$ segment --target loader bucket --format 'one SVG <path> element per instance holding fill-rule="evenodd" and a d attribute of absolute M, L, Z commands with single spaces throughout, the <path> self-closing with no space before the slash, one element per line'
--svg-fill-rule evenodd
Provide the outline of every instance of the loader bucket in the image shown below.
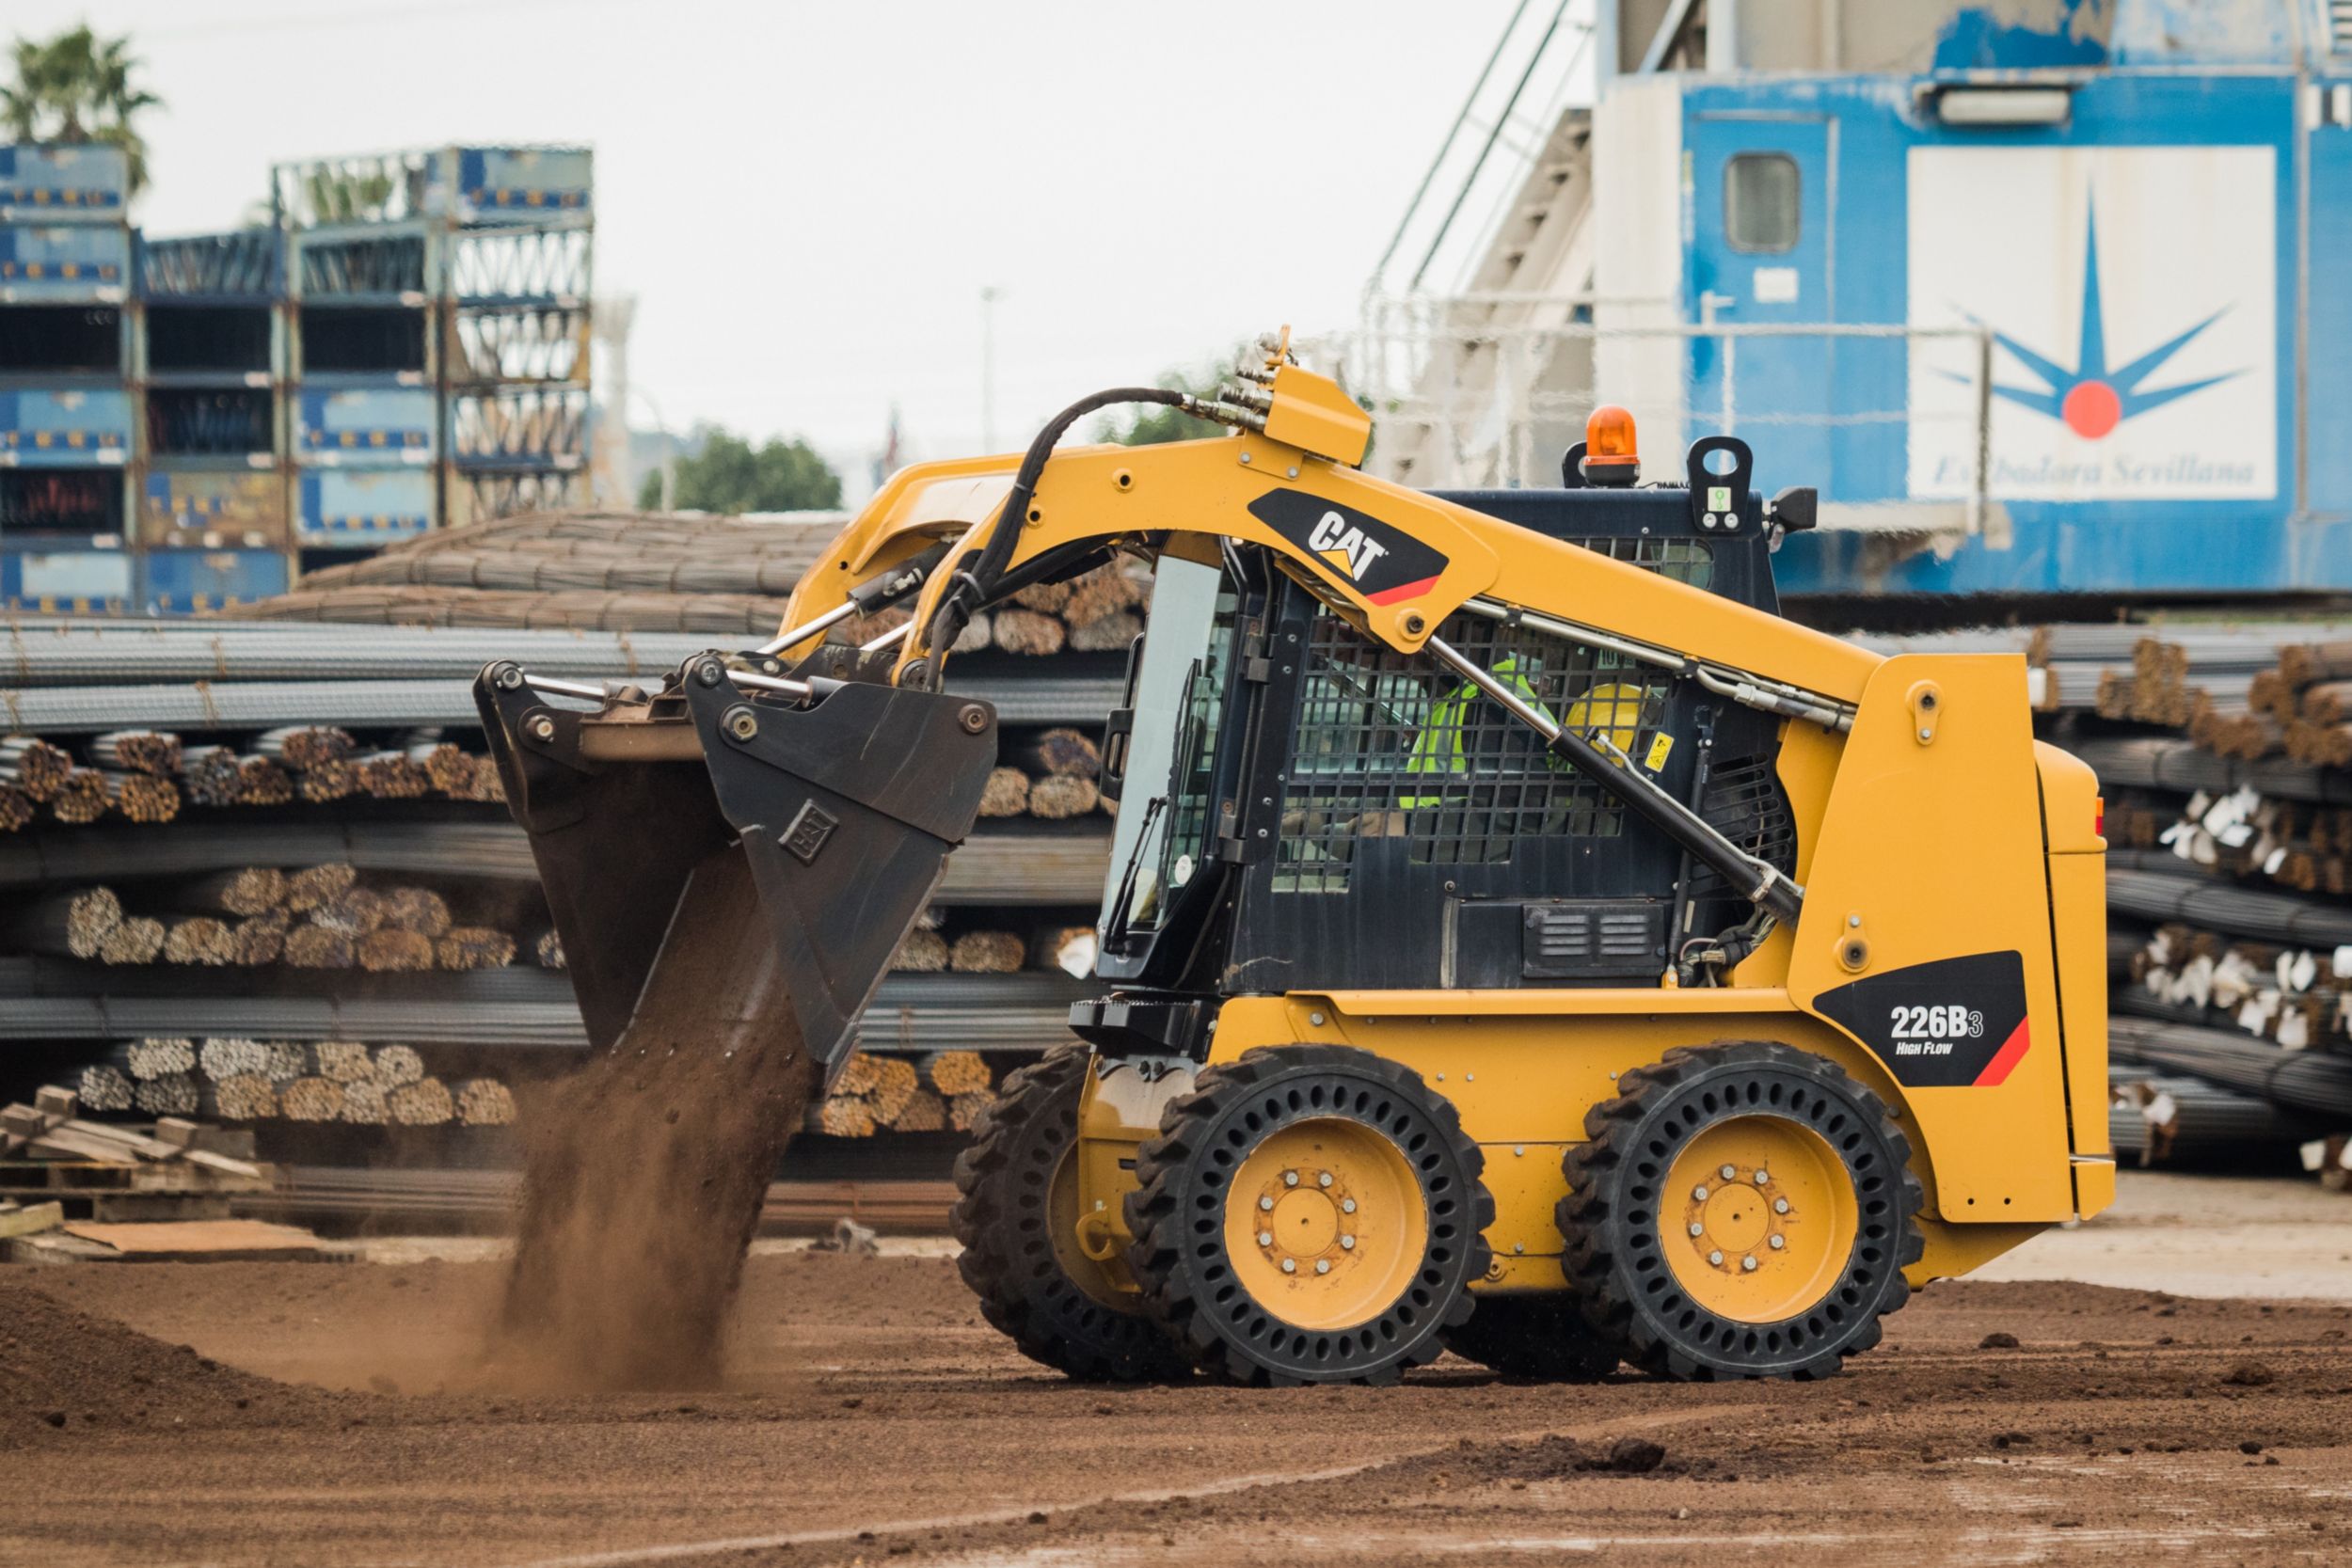
<path fill-rule="evenodd" d="M 738 692 L 714 657 L 691 661 L 659 695 L 625 692 L 593 711 L 542 696 L 515 664 L 493 663 L 476 679 L 476 698 L 513 815 L 528 834 L 592 1046 L 609 1051 L 632 1026 L 644 1038 L 712 1042 L 792 1026 L 831 1082 L 851 1050 L 856 1022 L 973 822 L 997 749 L 993 708 L 967 698 L 864 683 L 818 683 L 821 693 L 806 705 Z M 756 962 L 720 959 L 710 940 L 709 911 L 723 907 L 767 925 Z"/>

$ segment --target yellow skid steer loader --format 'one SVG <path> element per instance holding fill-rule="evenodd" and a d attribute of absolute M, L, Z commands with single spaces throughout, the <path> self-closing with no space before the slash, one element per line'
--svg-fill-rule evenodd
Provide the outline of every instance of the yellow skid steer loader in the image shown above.
<path fill-rule="evenodd" d="M 1383 1383 L 1449 1349 L 1513 1374 L 1589 1379 L 1627 1362 L 1669 1378 L 1824 1376 L 1870 1345 L 1915 1284 L 1961 1272 L 2108 1202 L 2102 807 L 2089 768 L 2032 736 L 2024 661 L 2014 656 L 1877 655 L 1779 618 L 1769 559 L 1782 533 L 1812 525 L 1812 491 L 1759 492 L 1744 443 L 1701 439 L 1668 483 L 1641 484 L 1631 418 L 1601 409 L 1552 490 L 1418 493 L 1361 473 L 1369 419 L 1270 339 L 1214 400 L 1140 388 L 1097 394 L 1057 416 L 1022 456 L 918 465 L 893 477 L 806 576 L 773 640 L 692 658 L 655 689 L 542 678 L 510 662 L 486 668 L 477 690 L 515 814 L 531 835 L 593 1042 L 791 1027 L 829 1072 L 848 1055 L 857 1017 L 974 819 L 998 745 L 993 709 L 953 690 L 947 654 L 975 612 L 1124 554 L 1152 564 L 1152 611 L 1104 734 L 1103 790 L 1119 802 L 1092 998 L 1072 1008 L 1073 1044 L 1017 1073 L 958 1167 L 961 1267 L 990 1320 L 1032 1358 L 1080 1378 Z M 1133 401 L 1173 405 L 1230 427 L 1225 436 L 1139 449 L 1055 446 L 1094 409 Z M 766 922 L 768 961 L 711 975 L 685 907 Z M 860 647 L 826 633 L 894 604 L 913 618 Z"/>

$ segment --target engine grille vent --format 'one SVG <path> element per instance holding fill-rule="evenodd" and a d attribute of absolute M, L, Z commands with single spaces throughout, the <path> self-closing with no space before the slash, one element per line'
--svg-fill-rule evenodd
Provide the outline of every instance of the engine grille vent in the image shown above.
<path fill-rule="evenodd" d="M 1660 967 L 1665 906 L 1651 900 L 1581 900 L 1526 904 L 1523 908 L 1522 974 L 1528 979 L 1655 975 Z"/>

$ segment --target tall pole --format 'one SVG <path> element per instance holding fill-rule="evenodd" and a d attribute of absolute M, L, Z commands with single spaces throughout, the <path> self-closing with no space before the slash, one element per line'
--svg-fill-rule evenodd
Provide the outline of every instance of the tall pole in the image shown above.
<path fill-rule="evenodd" d="M 656 427 L 662 438 L 662 455 L 660 471 L 660 511 L 665 514 L 675 511 L 676 443 L 675 436 L 660 405 L 651 393 L 640 386 L 631 389 L 634 396 L 644 403 L 653 415 Z"/>
<path fill-rule="evenodd" d="M 981 447 L 983 451 L 993 453 L 996 450 L 994 413 L 994 379 L 993 327 L 994 307 L 1003 291 L 998 286 L 983 286 L 979 292 L 981 313 L 981 385 L 980 388 Z"/>
<path fill-rule="evenodd" d="M 637 297 L 631 294 L 599 296 L 594 303 L 591 327 L 593 341 L 601 354 L 600 376 L 604 397 L 596 425 L 591 454 L 591 491 L 599 503 L 626 508 L 635 505 L 637 477 L 632 456 L 628 413 L 630 393 L 628 346 Z"/>

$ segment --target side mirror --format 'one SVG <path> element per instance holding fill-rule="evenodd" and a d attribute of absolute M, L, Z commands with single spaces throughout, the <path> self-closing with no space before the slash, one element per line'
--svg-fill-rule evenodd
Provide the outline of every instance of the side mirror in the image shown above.
<path fill-rule="evenodd" d="M 1102 799 L 1116 805 L 1120 797 L 1134 725 L 1136 692 L 1147 634 L 1139 634 L 1130 642 L 1120 705 L 1107 715 L 1100 746 L 1101 769 L 1097 789 Z"/>
<path fill-rule="evenodd" d="M 1766 509 L 1766 518 L 1785 532 L 1811 531 L 1817 526 L 1819 502 L 1817 488 L 1810 486 L 1791 486 L 1782 490 L 1772 499 Z"/>

